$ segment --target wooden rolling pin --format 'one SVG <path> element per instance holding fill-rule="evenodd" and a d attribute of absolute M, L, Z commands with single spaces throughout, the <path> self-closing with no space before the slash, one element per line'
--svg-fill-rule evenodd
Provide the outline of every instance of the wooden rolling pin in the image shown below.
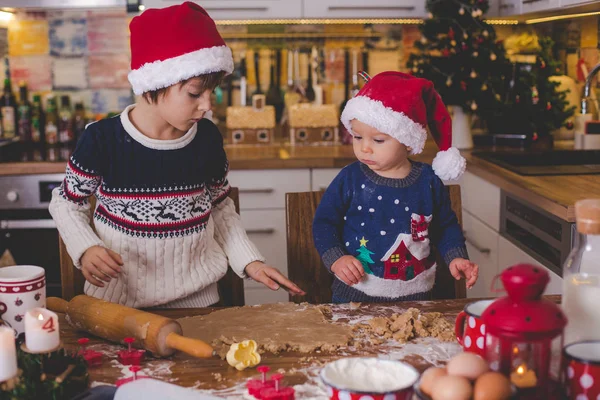
<path fill-rule="evenodd" d="M 211 346 L 202 341 L 182 336 L 182 329 L 179 323 L 171 319 L 147 312 L 98 299 L 83 294 L 75 297 L 69 302 L 59 298 L 47 298 L 47 308 L 53 311 L 65 313 L 68 321 L 74 328 L 86 331 L 95 335 L 113 342 L 122 343 L 125 337 L 132 337 L 136 338 L 138 346 L 150 351 L 156 356 L 161 357 L 170 356 L 178 350 L 198 358 L 207 358 L 216 354 Z"/>

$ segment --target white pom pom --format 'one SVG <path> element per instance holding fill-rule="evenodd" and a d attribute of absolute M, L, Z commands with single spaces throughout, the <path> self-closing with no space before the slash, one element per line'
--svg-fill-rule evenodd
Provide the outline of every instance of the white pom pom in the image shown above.
<path fill-rule="evenodd" d="M 466 160 L 461 155 L 457 148 L 452 147 L 447 150 L 438 152 L 433 160 L 432 167 L 435 173 L 440 179 L 449 181 L 456 180 L 463 174 L 466 168 Z"/>

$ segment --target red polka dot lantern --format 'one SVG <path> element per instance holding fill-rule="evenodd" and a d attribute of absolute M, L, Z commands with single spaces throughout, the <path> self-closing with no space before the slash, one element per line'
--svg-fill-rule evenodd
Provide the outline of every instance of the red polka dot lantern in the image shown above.
<path fill-rule="evenodd" d="M 506 269 L 500 274 L 500 278 L 508 295 L 493 302 L 482 314 L 482 321 L 486 325 L 485 356 L 491 368 L 506 375 L 518 391 L 518 398 L 534 400 L 550 400 L 563 398 L 560 382 L 561 353 L 564 329 L 568 320 L 558 305 L 541 297 L 550 279 L 548 273 L 542 268 L 526 264 L 519 264 Z"/>

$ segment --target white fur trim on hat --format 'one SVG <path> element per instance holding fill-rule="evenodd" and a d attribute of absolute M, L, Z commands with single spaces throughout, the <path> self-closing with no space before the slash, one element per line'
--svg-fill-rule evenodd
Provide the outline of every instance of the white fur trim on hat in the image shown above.
<path fill-rule="evenodd" d="M 466 160 L 461 155 L 458 149 L 454 147 L 452 147 L 447 150 L 438 152 L 435 157 L 432 163 L 432 167 L 435 173 L 440 179 L 450 181 L 457 180 L 464 172 L 466 168 Z"/>
<path fill-rule="evenodd" d="M 128 78 L 136 95 L 140 95 L 146 92 L 168 87 L 185 80 L 200 75 L 220 71 L 224 71 L 229 75 L 233 70 L 234 66 L 232 54 L 230 48 L 226 46 L 217 46 L 209 48 L 205 48 L 165 60 L 148 63 L 129 73 Z"/>
<path fill-rule="evenodd" d="M 398 112 L 389 107 L 386 107 L 381 101 L 375 100 L 365 96 L 356 96 L 348 101 L 341 115 L 341 120 L 348 131 L 353 135 L 350 123 L 354 118 L 374 128 L 383 133 L 390 135 L 405 145 L 412 148 L 411 154 L 418 154 L 422 152 L 427 136 L 427 132 L 425 128 L 414 121 L 402 112 Z"/>

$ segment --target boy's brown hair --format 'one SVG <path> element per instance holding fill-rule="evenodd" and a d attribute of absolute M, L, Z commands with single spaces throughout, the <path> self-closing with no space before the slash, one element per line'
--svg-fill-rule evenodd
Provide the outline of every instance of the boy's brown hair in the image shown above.
<path fill-rule="evenodd" d="M 206 90 L 213 90 L 220 84 L 223 79 L 225 75 L 225 71 L 219 71 L 201 75 L 187 79 L 178 83 L 180 87 L 184 85 L 192 79 L 198 78 L 201 86 L 201 91 L 203 92 Z M 148 103 L 153 104 L 157 104 L 159 97 L 164 96 L 170 88 L 168 87 L 163 88 L 143 93 L 142 96 Z"/>

